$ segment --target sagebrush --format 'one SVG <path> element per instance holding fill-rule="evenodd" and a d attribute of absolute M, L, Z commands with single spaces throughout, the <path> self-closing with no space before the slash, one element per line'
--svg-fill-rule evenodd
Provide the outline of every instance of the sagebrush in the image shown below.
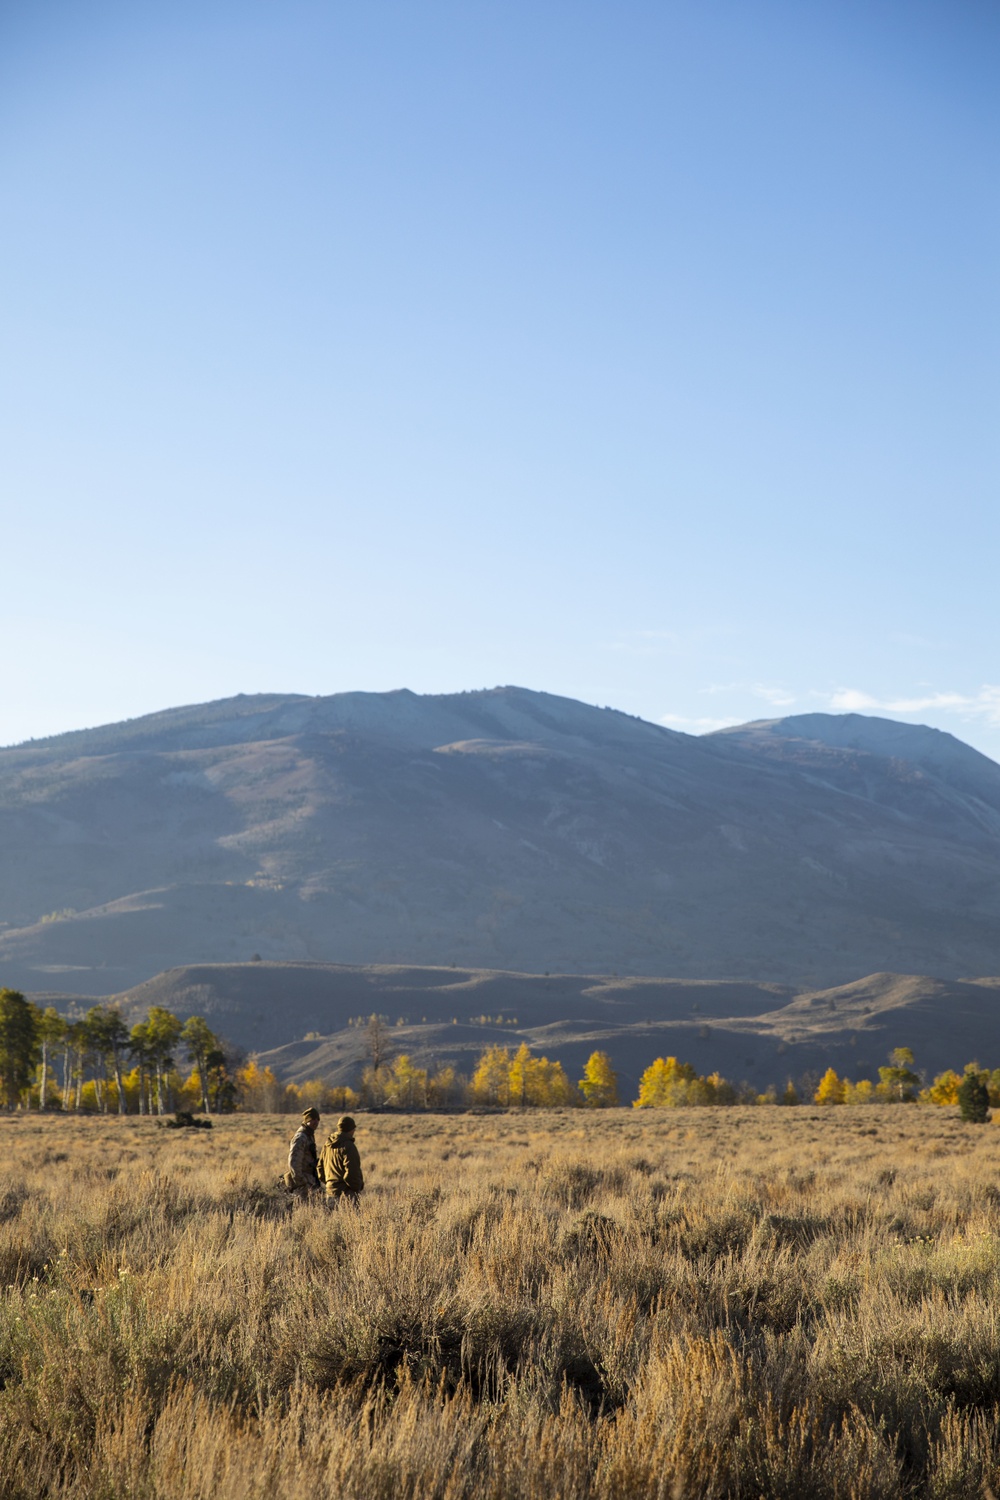
<path fill-rule="evenodd" d="M 972 1497 L 1000 1487 L 1000 1133 L 941 1110 L 734 1109 L 358 1118 L 368 1191 L 358 1214 L 290 1204 L 275 1185 L 287 1145 L 288 1119 L 228 1116 L 207 1132 L 161 1131 L 152 1119 L 9 1116 L 0 1119 L 0 1466 L 4 1499 L 243 1500 L 570 1497 Z"/>

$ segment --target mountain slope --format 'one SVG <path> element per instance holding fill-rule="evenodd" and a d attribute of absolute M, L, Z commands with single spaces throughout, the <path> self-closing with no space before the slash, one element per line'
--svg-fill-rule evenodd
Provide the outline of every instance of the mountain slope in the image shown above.
<path fill-rule="evenodd" d="M 745 978 L 820 988 L 883 970 L 952 976 L 1000 971 L 1000 767 L 946 734 L 857 716 L 801 716 L 698 738 L 552 695 L 505 688 L 425 698 L 406 691 L 313 698 L 264 694 L 182 709 L 0 751 L 0 977 L 25 988 L 107 995 L 179 963 L 248 959 L 451 964 L 493 969 Z"/>

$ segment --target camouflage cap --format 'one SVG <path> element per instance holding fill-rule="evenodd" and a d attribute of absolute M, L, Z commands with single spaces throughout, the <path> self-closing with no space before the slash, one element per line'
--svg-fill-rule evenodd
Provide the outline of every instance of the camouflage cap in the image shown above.
<path fill-rule="evenodd" d="M 338 1130 L 342 1132 L 353 1132 L 356 1128 L 356 1123 L 353 1117 L 345 1115 L 338 1120 Z"/>
<path fill-rule="evenodd" d="M 311 1106 L 303 1111 L 302 1118 L 303 1122 L 316 1121 L 318 1122 L 321 1117 L 319 1111 L 313 1106 Z"/>

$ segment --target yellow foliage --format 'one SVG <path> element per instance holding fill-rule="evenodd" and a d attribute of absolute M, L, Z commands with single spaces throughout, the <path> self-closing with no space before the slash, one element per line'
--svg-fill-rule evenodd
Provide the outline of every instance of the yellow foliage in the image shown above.
<path fill-rule="evenodd" d="M 486 1049 L 480 1058 L 468 1091 L 471 1102 L 520 1107 L 554 1107 L 574 1102 L 574 1094 L 561 1063 L 533 1056 L 527 1044 L 522 1044 L 512 1058 L 509 1049 L 494 1045 Z M 450 1080 L 444 1080 L 454 1092 L 457 1086 L 452 1073 Z"/>
<path fill-rule="evenodd" d="M 505 1105 L 510 1102 L 510 1080 L 511 1062 L 509 1049 L 495 1045 L 487 1048 L 481 1056 L 470 1085 L 470 1094 L 474 1102 Z"/>
<path fill-rule="evenodd" d="M 285 1093 L 294 1110 L 303 1110 L 307 1107 L 312 1106 L 318 1109 L 322 1115 L 342 1113 L 357 1107 L 360 1098 L 352 1088 L 339 1085 L 332 1085 L 322 1079 L 316 1078 L 307 1081 L 300 1085 L 290 1084 L 286 1086 Z"/>
<path fill-rule="evenodd" d="M 196 1112 L 201 1110 L 202 1096 L 201 1083 L 196 1070 L 192 1071 L 188 1078 L 183 1081 L 175 1092 L 175 1108 Z"/>
<path fill-rule="evenodd" d="M 692 1064 L 679 1062 L 673 1057 L 656 1059 L 644 1073 L 640 1081 L 639 1098 L 632 1103 L 635 1108 L 722 1105 L 736 1103 L 737 1096 L 735 1088 L 717 1072 L 705 1077 L 699 1076 Z"/>
<path fill-rule="evenodd" d="M 824 1075 L 814 1095 L 814 1101 L 819 1104 L 841 1105 L 845 1103 L 845 1081 L 840 1079 L 832 1065 Z"/>
<path fill-rule="evenodd" d="M 919 1098 L 921 1102 L 927 1103 L 937 1106 L 956 1105 L 958 1101 L 958 1090 L 962 1080 L 962 1076 L 949 1069 L 935 1077 L 932 1085 L 921 1091 Z"/>
<path fill-rule="evenodd" d="M 585 1066 L 583 1079 L 578 1083 L 578 1088 L 589 1107 L 610 1107 L 618 1104 L 617 1077 L 612 1067 L 610 1057 L 604 1051 L 595 1051 L 590 1056 Z"/>
<path fill-rule="evenodd" d="M 557 1061 L 550 1062 L 544 1055 L 541 1059 L 533 1059 L 529 1073 L 528 1092 L 528 1103 L 543 1107 L 555 1107 L 574 1103 L 574 1093 L 561 1063 Z"/>
<path fill-rule="evenodd" d="M 572 1094 L 569 1082 L 561 1063 L 551 1062 L 545 1057 L 535 1058 L 526 1044 L 522 1043 L 510 1064 L 508 1080 L 509 1103 L 516 1106 L 553 1107 L 571 1102 Z"/>
<path fill-rule="evenodd" d="M 692 1064 L 679 1063 L 675 1057 L 656 1059 L 644 1072 L 640 1081 L 639 1098 L 632 1103 L 635 1108 L 664 1107 L 674 1107 L 689 1104 L 701 1104 L 710 1102 L 711 1089 L 707 1080 L 699 1078 Z"/>
<path fill-rule="evenodd" d="M 249 1112 L 262 1112 L 275 1113 L 279 1111 L 285 1093 L 270 1067 L 261 1068 L 255 1059 L 251 1059 L 244 1067 L 237 1072 L 236 1079 L 240 1109 Z"/>
<path fill-rule="evenodd" d="M 386 1102 L 396 1107 L 408 1109 L 425 1108 L 427 1103 L 428 1076 L 426 1070 L 416 1068 L 407 1054 L 401 1054 L 393 1063 L 386 1091 L 387 1095 Z"/>
<path fill-rule="evenodd" d="M 510 1065 L 508 1077 L 510 1104 L 523 1106 L 528 1103 L 529 1078 L 531 1071 L 532 1056 L 527 1044 L 521 1043 Z"/>
<path fill-rule="evenodd" d="M 376 1068 L 370 1065 L 363 1070 L 361 1085 L 361 1101 L 365 1106 L 381 1107 L 386 1103 L 392 1083 L 393 1075 L 389 1067 L 385 1065 Z"/>

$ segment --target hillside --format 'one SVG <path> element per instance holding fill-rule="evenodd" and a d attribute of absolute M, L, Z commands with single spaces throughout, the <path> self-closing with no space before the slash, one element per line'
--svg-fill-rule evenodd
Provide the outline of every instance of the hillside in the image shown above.
<path fill-rule="evenodd" d="M 521 1042 L 562 1061 L 575 1080 L 593 1049 L 609 1051 L 631 1098 L 642 1070 L 655 1056 L 672 1054 L 735 1080 L 749 1080 L 760 1088 L 833 1065 L 843 1074 L 873 1077 L 893 1046 L 911 1045 L 921 1068 L 932 1073 L 977 1057 L 1000 1067 L 1000 980 L 944 981 L 921 976 L 878 973 L 831 990 L 800 992 L 775 984 L 556 974 L 548 975 L 384 965 L 367 967 L 264 963 L 184 967 L 162 974 L 119 997 L 124 1010 L 134 1021 L 156 1003 L 181 1014 L 200 1013 L 218 1030 L 259 1055 L 281 1078 L 299 1082 L 318 1077 L 341 1083 L 355 1083 L 367 1059 L 364 1030 L 350 1021 L 377 1012 L 389 1020 L 392 1051 L 411 1055 L 422 1067 L 451 1064 L 468 1075 L 487 1044 L 517 1047 Z"/>
<path fill-rule="evenodd" d="M 794 717 L 695 738 L 606 709 L 516 688 L 442 696 L 350 693 L 324 698 L 265 695 L 176 710 L 0 751 L 0 977 L 23 988 L 106 996 L 179 964 L 249 960 L 437 965 L 496 970 L 745 979 L 816 989 L 849 982 L 864 972 L 934 973 L 949 978 L 1000 971 L 1000 766 L 941 732 L 853 715 Z"/>

